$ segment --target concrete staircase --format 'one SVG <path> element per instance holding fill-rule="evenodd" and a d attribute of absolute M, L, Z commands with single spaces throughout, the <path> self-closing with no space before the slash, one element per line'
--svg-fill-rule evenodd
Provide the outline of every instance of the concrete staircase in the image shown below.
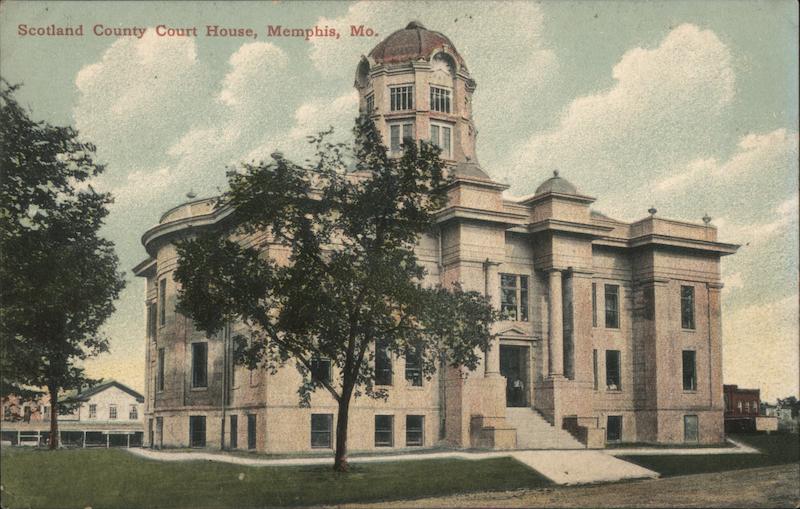
<path fill-rule="evenodd" d="M 526 407 L 507 407 L 506 412 L 506 420 L 510 426 L 516 428 L 516 443 L 517 449 L 584 449 L 587 447 L 576 439 L 566 430 L 555 427 L 548 422 L 534 409 Z"/>

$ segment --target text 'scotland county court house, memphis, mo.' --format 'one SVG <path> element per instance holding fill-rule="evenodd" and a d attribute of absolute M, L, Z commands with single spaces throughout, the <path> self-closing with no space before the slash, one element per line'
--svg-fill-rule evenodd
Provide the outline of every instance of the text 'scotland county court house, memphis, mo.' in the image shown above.
<path fill-rule="evenodd" d="M 720 257 L 736 252 L 737 246 L 718 242 L 716 228 L 708 223 L 694 224 L 651 216 L 626 224 L 591 210 L 593 200 L 556 173 L 542 183 L 530 197 L 503 197 L 506 186 L 493 180 L 476 162 L 472 99 L 476 84 L 449 38 L 414 22 L 384 39 L 357 65 L 355 85 L 360 95 L 360 110 L 371 114 L 391 151 L 400 151 L 401 139 L 428 139 L 439 145 L 455 180 L 449 190 L 449 202 L 438 216 L 438 232 L 420 238 L 417 255 L 427 270 L 426 283 L 449 285 L 458 280 L 465 289 L 485 292 L 504 317 L 495 324 L 496 340 L 479 369 L 465 376 L 456 370 L 443 370 L 428 381 L 413 361 L 383 353 L 376 355 L 376 383 L 388 389 L 387 401 L 358 397 L 350 410 L 350 450 L 381 450 L 417 447 L 560 448 L 602 447 L 610 442 L 711 443 L 723 441 L 720 279 Z M 337 404 L 325 390 L 313 393 L 310 408 L 300 408 L 297 390 L 302 376 L 289 364 L 275 374 L 233 365 L 230 333 L 212 339 L 191 328 L 188 319 L 175 313 L 176 238 L 224 219 L 226 210 L 214 208 L 213 198 L 191 201 L 167 211 L 142 238 L 149 257 L 135 268 L 136 274 L 145 278 L 148 318 L 145 444 L 160 447 L 244 448 L 273 453 L 292 453 L 332 448 Z M 286 259 L 286 249 L 271 243 L 266 232 L 248 239 L 278 260 Z M 331 377 L 329 362 L 320 359 L 317 371 Z"/>

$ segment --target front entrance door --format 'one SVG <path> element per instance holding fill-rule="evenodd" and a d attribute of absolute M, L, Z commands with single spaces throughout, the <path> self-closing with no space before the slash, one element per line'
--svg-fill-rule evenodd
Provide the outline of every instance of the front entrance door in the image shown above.
<path fill-rule="evenodd" d="M 524 407 L 529 406 L 529 347 L 525 346 L 500 345 L 500 374 L 506 377 L 506 405 L 509 407 Z"/>

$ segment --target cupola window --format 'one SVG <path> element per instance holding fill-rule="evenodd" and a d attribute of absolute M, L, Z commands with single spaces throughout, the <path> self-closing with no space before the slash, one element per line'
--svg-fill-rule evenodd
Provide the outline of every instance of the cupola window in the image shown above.
<path fill-rule="evenodd" d="M 444 125 L 432 123 L 430 129 L 431 136 L 430 139 L 431 143 L 439 147 L 442 151 L 440 156 L 447 158 L 452 158 L 452 127 Z"/>
<path fill-rule="evenodd" d="M 391 111 L 399 111 L 410 110 L 414 108 L 413 99 L 413 86 L 409 85 L 390 88 L 390 107 Z"/>
<path fill-rule="evenodd" d="M 400 152 L 404 143 L 413 142 L 414 138 L 414 124 L 411 122 L 392 123 L 389 127 L 390 131 L 390 151 L 394 153 Z"/>
<path fill-rule="evenodd" d="M 374 112 L 375 106 L 374 98 L 374 94 L 370 94 L 365 97 L 366 108 L 366 112 L 367 114 L 371 114 Z"/>
<path fill-rule="evenodd" d="M 447 113 L 451 113 L 451 94 L 449 89 L 432 86 L 430 88 L 430 105 L 431 111 Z"/>

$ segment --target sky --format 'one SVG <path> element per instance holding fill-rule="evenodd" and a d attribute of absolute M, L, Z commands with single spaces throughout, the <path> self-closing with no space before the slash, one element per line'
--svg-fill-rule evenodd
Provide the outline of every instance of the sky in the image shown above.
<path fill-rule="evenodd" d="M 598 198 L 593 208 L 623 221 L 639 220 L 652 205 L 660 216 L 697 222 L 708 213 L 722 240 L 742 244 L 738 254 L 723 258 L 723 380 L 761 389 L 764 401 L 798 393 L 798 13 L 795 1 L 557 1 L 531 2 L 135 2 L 3 2 L 0 6 L 0 73 L 8 82 L 24 84 L 16 96 L 35 119 L 74 127 L 97 146 L 97 159 L 108 168 L 95 185 L 116 197 L 102 234 L 114 241 L 129 282 L 104 330 L 111 339 L 111 352 L 86 363 L 89 375 L 116 379 L 142 391 L 144 384 L 144 283 L 129 270 L 147 256 L 139 240 L 165 210 L 184 201 L 189 190 L 204 198 L 225 191 L 225 167 L 264 157 L 277 149 L 300 160 L 309 154 L 304 138 L 332 125 L 344 140 L 357 113 L 357 96 L 353 86 L 356 65 L 383 37 L 415 20 L 450 37 L 478 84 L 474 99 L 479 163 L 494 179 L 510 184 L 510 195 L 528 195 L 556 169 L 584 193 Z M 293 28 L 334 27 L 341 37 L 284 38 L 267 36 L 268 24 Z M 30 27 L 83 27 L 84 37 L 20 36 L 20 24 Z M 253 29 L 257 37 L 207 37 L 206 26 Z M 154 30 L 160 25 L 176 28 L 197 27 L 197 37 L 161 37 Z M 143 37 L 94 35 L 104 28 L 147 27 Z M 350 25 L 373 28 L 375 37 L 350 37 Z"/>

